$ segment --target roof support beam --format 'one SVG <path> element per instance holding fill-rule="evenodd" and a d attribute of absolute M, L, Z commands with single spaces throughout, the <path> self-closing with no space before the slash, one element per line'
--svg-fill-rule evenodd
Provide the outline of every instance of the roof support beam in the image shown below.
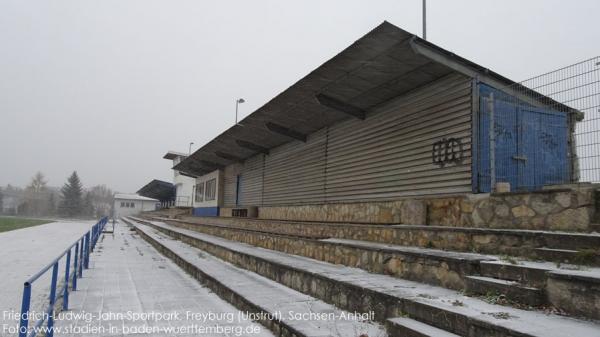
<path fill-rule="evenodd" d="M 327 107 L 350 115 L 354 117 L 359 119 L 364 120 L 366 116 L 366 112 L 362 109 L 354 106 L 332 97 L 324 94 L 317 94 L 316 98 L 320 104 Z"/>
<path fill-rule="evenodd" d="M 270 122 L 266 122 L 265 125 L 269 131 L 285 136 L 291 138 L 299 140 L 303 142 L 306 142 L 307 136 L 304 134 L 294 130 L 278 124 Z"/>
<path fill-rule="evenodd" d="M 231 154 L 219 151 L 216 151 L 215 154 L 217 156 L 224 159 L 230 160 L 236 162 L 240 162 L 240 163 L 244 161 L 245 160 L 241 158 Z"/>
<path fill-rule="evenodd" d="M 225 166 L 221 164 L 210 161 L 204 160 L 198 160 L 197 162 L 203 166 L 210 168 L 219 169 L 223 169 Z"/>
<path fill-rule="evenodd" d="M 560 103 L 554 101 L 550 98 L 542 96 L 538 93 L 528 88 L 517 83 L 511 84 L 512 81 L 483 67 L 461 57 L 443 50 L 427 41 L 422 40 L 414 36 L 410 41 L 410 45 L 414 53 L 421 55 L 433 61 L 441 64 L 453 70 L 469 77 L 474 78 L 495 88 L 501 90 L 526 102 L 534 106 L 555 105 Z M 576 110 L 566 107 L 571 112 L 577 112 Z M 537 99 L 533 97 L 539 97 L 544 99 Z M 548 103 L 543 101 L 548 99 Z"/>
<path fill-rule="evenodd" d="M 236 140 L 236 144 L 241 147 L 244 148 L 254 151 L 262 153 L 268 155 L 270 150 L 264 147 L 247 141 L 241 140 Z"/>
<path fill-rule="evenodd" d="M 197 176 L 195 175 L 189 174 L 185 172 L 181 171 L 179 171 L 180 174 L 187 177 L 193 178 L 197 178 Z"/>

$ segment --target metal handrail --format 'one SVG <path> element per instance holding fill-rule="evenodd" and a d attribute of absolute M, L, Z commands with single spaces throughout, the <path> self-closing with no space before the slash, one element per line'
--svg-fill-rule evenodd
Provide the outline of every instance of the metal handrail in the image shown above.
<path fill-rule="evenodd" d="M 102 217 L 95 225 L 72 244 L 56 258 L 43 268 L 24 282 L 22 301 L 19 326 L 19 337 L 34 337 L 47 319 L 47 330 L 45 335 L 48 337 L 53 337 L 54 313 L 56 302 L 62 294 L 63 299 L 62 310 L 68 310 L 69 286 L 69 281 L 71 281 L 71 291 L 77 290 L 77 279 L 83 277 L 83 269 L 89 269 L 89 256 L 108 221 L 108 217 Z M 52 273 L 48 306 L 41 318 L 36 322 L 33 329 L 29 332 L 29 312 L 31 301 L 31 294 L 32 284 L 43 275 L 52 268 Z M 59 261 L 66 255 L 64 281 L 63 287 L 57 292 Z M 74 254 L 73 273 L 70 272 L 72 251 Z"/>

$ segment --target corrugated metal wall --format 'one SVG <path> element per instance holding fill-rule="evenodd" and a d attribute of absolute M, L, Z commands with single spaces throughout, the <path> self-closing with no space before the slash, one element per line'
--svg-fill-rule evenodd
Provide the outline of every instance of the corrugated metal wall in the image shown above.
<path fill-rule="evenodd" d="M 272 150 L 265 160 L 263 205 L 277 204 L 323 203 L 325 199 L 325 184 L 326 147 L 327 131 L 323 129 L 309 136 L 306 143 L 297 141 L 289 143 Z"/>
<path fill-rule="evenodd" d="M 241 204 L 246 205 L 316 204 L 328 202 L 347 202 L 392 199 L 409 196 L 471 192 L 471 136 L 472 96 L 471 79 L 457 75 L 452 75 L 401 97 L 369 113 L 366 120 L 351 119 L 310 135 L 306 143 L 294 141 L 271 150 L 268 156 L 259 155 L 246 161 L 242 172 Z M 432 144 L 444 138 L 453 138 L 459 140 L 462 148 L 462 158 L 460 162 L 441 166 L 432 162 Z M 234 169 L 225 170 L 225 206 L 235 205 L 235 182 Z M 258 188 L 262 182 L 262 193 Z M 260 167 L 261 160 L 265 166 Z"/>
<path fill-rule="evenodd" d="M 240 197 L 238 201 L 240 205 L 261 205 L 263 201 L 262 199 L 263 193 L 263 172 L 265 156 L 264 154 L 260 154 L 245 161 L 241 174 L 240 193 Z"/>
<path fill-rule="evenodd" d="M 326 195 L 328 201 L 356 201 L 378 199 L 388 199 L 412 195 L 436 194 L 471 191 L 471 107 L 472 101 L 471 80 L 463 77 L 452 76 L 387 104 L 364 121 L 350 120 L 330 128 L 328 143 Z M 443 138 L 461 139 L 463 160 L 460 164 L 451 164 L 441 167 L 432 162 L 432 145 Z"/>
<path fill-rule="evenodd" d="M 239 164 L 235 164 L 229 165 L 224 169 L 224 176 L 223 181 L 224 185 L 223 192 L 224 193 L 223 200 L 224 206 L 229 207 L 235 207 L 236 205 L 237 178 L 237 175 L 241 173 L 243 165 Z"/>

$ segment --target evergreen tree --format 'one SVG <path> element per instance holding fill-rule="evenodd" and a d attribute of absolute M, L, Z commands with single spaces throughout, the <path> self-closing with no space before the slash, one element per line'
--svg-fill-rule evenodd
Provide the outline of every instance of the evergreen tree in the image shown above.
<path fill-rule="evenodd" d="M 0 214 L 2 214 L 4 210 L 3 205 L 3 198 L 4 196 L 2 192 L 2 190 L 0 187 Z"/>
<path fill-rule="evenodd" d="M 83 210 L 83 199 L 82 201 L 83 190 L 81 182 L 78 176 L 75 170 L 61 189 L 62 196 L 62 200 L 59 207 L 59 211 L 62 216 L 73 217 L 81 215 Z"/>

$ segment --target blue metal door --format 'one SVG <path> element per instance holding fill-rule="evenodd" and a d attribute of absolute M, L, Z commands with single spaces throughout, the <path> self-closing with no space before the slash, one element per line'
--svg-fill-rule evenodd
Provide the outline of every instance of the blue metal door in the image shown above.
<path fill-rule="evenodd" d="M 477 174 L 478 192 L 490 192 L 493 182 L 510 182 L 512 191 L 528 191 L 541 189 L 544 185 L 565 183 L 569 181 L 570 175 L 570 162 L 568 156 L 568 122 L 566 113 L 531 106 L 489 86 L 481 85 L 480 90 L 479 143 L 479 156 L 474 170 Z M 493 134 L 489 130 L 493 124 Z"/>

